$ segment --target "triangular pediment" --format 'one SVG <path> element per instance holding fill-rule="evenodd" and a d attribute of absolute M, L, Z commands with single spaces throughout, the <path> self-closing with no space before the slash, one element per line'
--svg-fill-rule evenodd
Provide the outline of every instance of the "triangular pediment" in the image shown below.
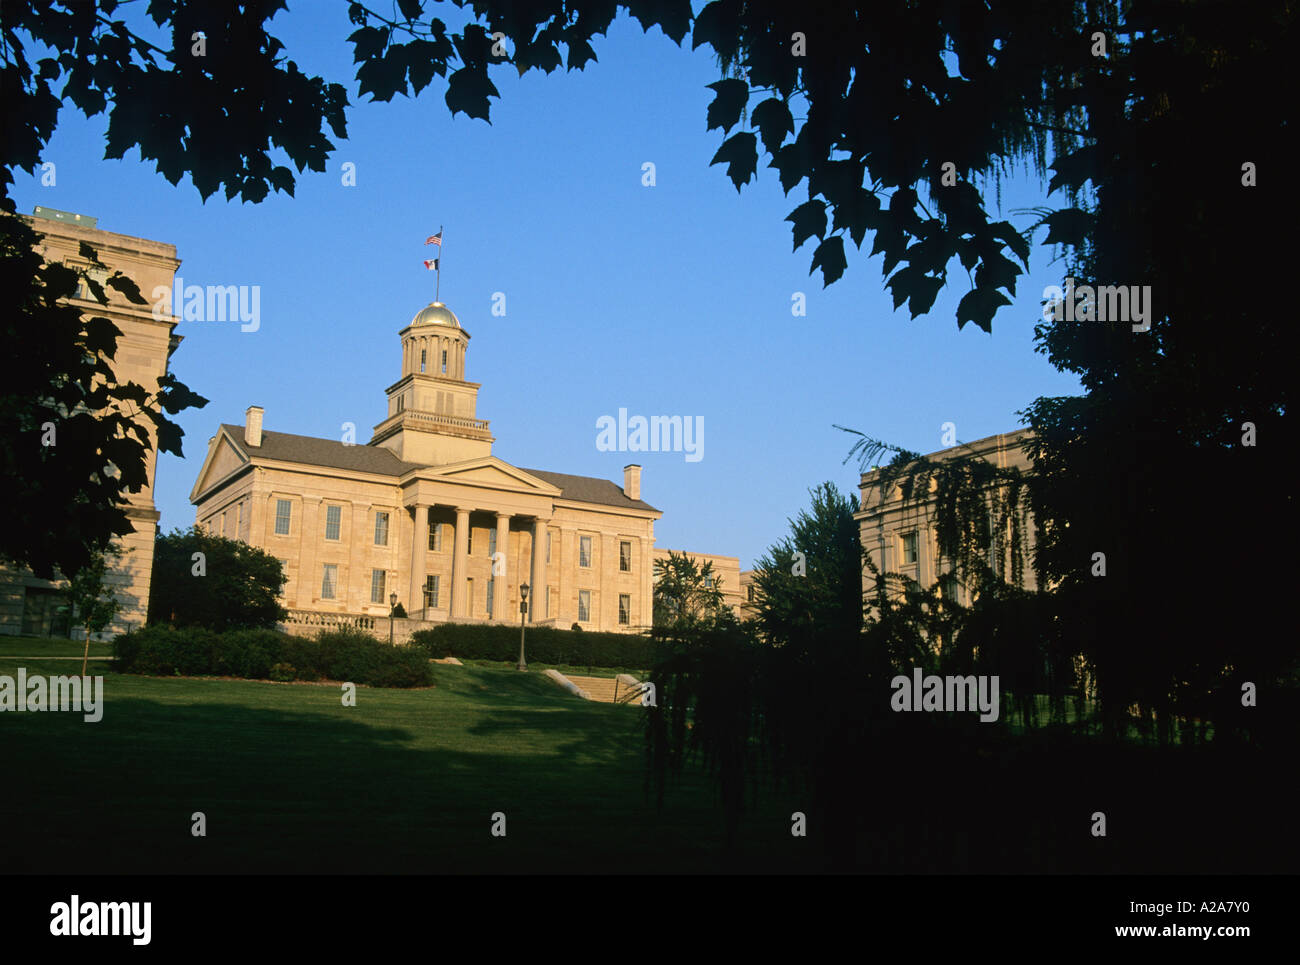
<path fill-rule="evenodd" d="M 249 459 L 228 432 L 222 427 L 211 444 L 195 485 L 190 494 L 190 500 L 193 504 L 207 491 L 240 470 L 249 463 Z"/>
<path fill-rule="evenodd" d="M 553 485 L 503 461 L 495 456 L 487 456 L 459 463 L 417 470 L 406 479 L 418 478 L 436 482 L 443 482 L 551 496 L 559 496 L 561 490 Z"/>

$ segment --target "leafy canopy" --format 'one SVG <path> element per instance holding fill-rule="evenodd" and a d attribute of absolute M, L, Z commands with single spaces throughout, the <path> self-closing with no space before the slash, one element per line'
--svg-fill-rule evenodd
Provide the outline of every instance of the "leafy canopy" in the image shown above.
<path fill-rule="evenodd" d="M 279 600 L 287 578 L 279 561 L 258 547 L 205 532 L 197 526 L 185 531 L 178 530 L 158 537 L 155 550 L 149 610 L 151 623 L 167 623 L 176 626 L 201 626 L 218 632 L 235 628 L 272 628 L 287 615 Z"/>

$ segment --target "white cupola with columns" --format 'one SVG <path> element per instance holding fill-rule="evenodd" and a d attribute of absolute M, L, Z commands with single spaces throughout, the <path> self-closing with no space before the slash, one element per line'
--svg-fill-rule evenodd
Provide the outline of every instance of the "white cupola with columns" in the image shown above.
<path fill-rule="evenodd" d="M 492 438 L 488 421 L 476 417 L 477 393 L 480 385 L 465 380 L 465 361 L 470 334 L 462 328 L 456 315 L 444 304 L 436 300 L 420 310 L 401 332 L 401 379 L 386 389 L 388 400 L 388 417 L 376 427 L 370 445 L 387 447 L 405 462 L 427 465 L 443 465 L 491 455 Z"/>

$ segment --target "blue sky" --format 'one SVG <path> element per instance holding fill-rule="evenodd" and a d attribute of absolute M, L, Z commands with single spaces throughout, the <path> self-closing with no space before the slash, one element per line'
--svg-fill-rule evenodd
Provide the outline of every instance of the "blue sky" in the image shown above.
<path fill-rule="evenodd" d="M 159 460 L 155 497 L 166 531 L 194 522 L 188 496 L 218 423 L 241 423 L 247 405 L 262 405 L 267 429 L 337 439 L 350 421 L 362 442 L 385 414 L 384 389 L 400 376 L 399 330 L 432 298 L 434 276 L 422 267 L 424 237 L 445 226 L 443 298 L 471 334 L 466 377 L 481 384 L 478 415 L 491 420 L 495 455 L 515 465 L 621 480 L 626 462 L 643 465 L 642 497 L 665 513 L 655 529 L 659 546 L 737 556 L 747 568 L 777 539 L 822 480 L 856 493 L 857 467 L 843 462 L 853 440 L 835 422 L 922 452 L 939 449 L 942 423 L 952 421 L 963 442 L 1016 428 L 1018 411 L 1039 395 L 1074 394 L 1079 386 L 1032 351 L 1043 286 L 1061 281 L 1050 249 L 1036 243 L 1013 305 L 997 315 L 991 337 L 971 325 L 958 332 L 953 311 L 969 286 L 958 264 L 930 314 L 911 321 L 905 308 L 895 312 L 876 259 L 850 247 L 849 271 L 827 290 L 809 271 L 813 242 L 792 253 L 788 212 L 807 197 L 805 186 L 784 197 L 774 171 L 766 168 L 738 195 L 721 166 L 708 166 L 723 137 L 704 128 L 718 66 L 704 50 L 690 52 L 622 16 L 595 46 L 599 61 L 581 72 L 518 76 L 508 66 L 496 70 L 492 124 L 449 114 L 438 78 L 419 98 L 372 104 L 357 97 L 345 4 L 295 3 L 271 25 L 302 69 L 345 84 L 354 105 L 326 173 L 299 176 L 295 198 L 277 194 L 256 205 L 201 198 L 187 178 L 174 187 L 133 151 L 122 161 L 102 160 L 105 121 L 65 109 L 43 160 L 57 164 L 54 187 L 16 171 L 15 197 L 21 212 L 39 204 L 98 217 L 100 228 L 176 244 L 186 285 L 258 285 L 261 290 L 261 328 L 245 333 L 233 322 L 182 322 L 171 370 L 211 403 L 181 415 L 186 457 Z M 598 418 L 635 413 L 703 418 L 704 458 L 689 463 L 682 452 L 605 453 L 596 448 Z M 1019 175 L 1003 183 L 1001 212 L 1021 228 L 1029 222 L 1014 210 L 1045 202 L 1038 179 Z M 807 293 L 807 316 L 791 316 L 792 293 Z M 642 186 L 642 164 L 655 164 L 656 186 Z M 355 164 L 356 186 L 342 185 L 343 163 Z M 491 314 L 496 292 L 505 294 L 506 316 Z"/>

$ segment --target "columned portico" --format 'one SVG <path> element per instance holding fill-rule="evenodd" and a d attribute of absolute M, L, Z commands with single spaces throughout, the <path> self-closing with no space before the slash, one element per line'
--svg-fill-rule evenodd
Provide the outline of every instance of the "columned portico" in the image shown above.
<path fill-rule="evenodd" d="M 468 571 L 468 542 L 470 509 L 456 506 L 455 543 L 453 562 L 451 592 L 451 614 L 453 618 L 462 618 L 466 616 L 466 602 Z"/>
<path fill-rule="evenodd" d="M 510 589 L 509 554 L 509 526 L 512 514 L 499 512 L 496 515 L 496 551 L 499 557 L 492 560 L 492 569 L 494 588 L 492 621 L 508 621 L 512 618 L 509 609 Z"/>
<path fill-rule="evenodd" d="M 426 569 L 428 534 L 429 506 L 424 504 L 416 504 L 414 515 L 414 523 L 408 612 L 410 616 L 415 617 L 417 610 L 423 618 L 425 605 L 424 588 L 426 576 Z"/>
<path fill-rule="evenodd" d="M 530 596 L 533 602 L 530 606 L 530 622 L 537 622 L 548 617 L 547 609 L 549 596 L 548 585 L 546 551 L 546 537 L 548 520 L 535 516 L 532 533 L 532 584 Z"/>

